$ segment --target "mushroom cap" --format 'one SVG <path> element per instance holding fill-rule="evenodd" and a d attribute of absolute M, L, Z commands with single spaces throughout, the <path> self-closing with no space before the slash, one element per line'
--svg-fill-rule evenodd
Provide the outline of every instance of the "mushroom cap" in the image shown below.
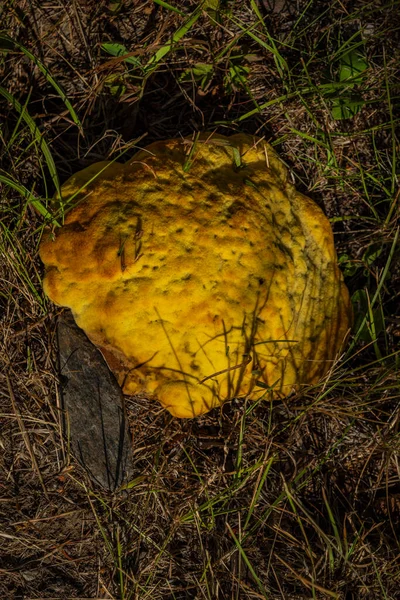
<path fill-rule="evenodd" d="M 349 295 L 337 263 L 330 223 L 319 207 L 289 184 L 287 170 L 270 145 L 244 133 L 226 137 L 214 134 L 201 136 L 194 142 L 176 139 L 153 143 L 125 164 L 102 162 L 76 173 L 62 187 L 62 199 L 67 212 L 63 226 L 52 233 L 44 233 L 39 251 L 46 268 L 44 291 L 56 304 L 70 307 L 77 323 L 102 350 L 127 394 L 151 393 L 175 416 L 192 418 L 234 397 L 247 396 L 254 399 L 283 397 L 307 384 L 317 383 L 330 369 L 349 331 L 351 316 Z"/>

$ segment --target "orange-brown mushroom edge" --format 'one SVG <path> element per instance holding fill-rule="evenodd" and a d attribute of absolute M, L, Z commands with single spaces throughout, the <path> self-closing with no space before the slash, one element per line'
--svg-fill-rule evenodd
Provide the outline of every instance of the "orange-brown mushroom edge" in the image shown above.
<path fill-rule="evenodd" d="M 231 136 L 203 135 L 193 143 L 179 139 L 153 143 L 125 164 L 100 162 L 74 175 L 62 186 L 62 200 L 66 208 L 65 224 L 53 233 L 44 233 L 39 251 L 46 268 L 44 290 L 56 304 L 70 307 L 79 326 L 109 357 L 125 393 L 149 392 L 176 417 L 193 418 L 232 398 L 247 396 L 253 399 L 283 397 L 307 384 L 316 383 L 330 370 L 351 326 L 351 309 L 349 295 L 337 263 L 331 226 L 319 207 L 289 184 L 286 168 L 269 144 L 250 135 L 239 134 Z"/>

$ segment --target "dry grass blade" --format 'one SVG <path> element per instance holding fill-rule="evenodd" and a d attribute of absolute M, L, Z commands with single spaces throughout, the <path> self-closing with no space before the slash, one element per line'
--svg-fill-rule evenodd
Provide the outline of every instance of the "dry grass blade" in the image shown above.
<path fill-rule="evenodd" d="M 199 7 L 197 7 L 181 27 L 174 32 L 171 38 L 171 41 L 161 47 L 151 58 L 145 66 L 147 76 L 157 68 L 159 62 L 168 54 L 173 50 L 175 44 L 185 36 L 200 17 L 207 3 L 207 0 L 203 0 Z"/>
<path fill-rule="evenodd" d="M 37 462 L 36 458 L 29 436 L 28 432 L 26 430 L 24 422 L 16 400 L 9 375 L 6 376 L 7 385 L 12 406 L 16 416 L 20 430 L 22 436 L 27 450 L 28 450 L 32 462 L 32 466 L 42 486 L 43 492 L 46 497 L 49 502 L 50 500 L 47 490 L 45 486 L 43 478 Z"/>
<path fill-rule="evenodd" d="M 281 557 L 277 553 L 276 557 L 296 578 L 308 588 L 312 590 L 315 589 L 321 592 L 331 598 L 334 598 L 335 600 L 339 600 L 340 596 L 336 593 L 329 590 L 311 581 L 307 578 L 303 576 L 298 573 Z"/>
<path fill-rule="evenodd" d="M 29 128 L 39 148 L 45 157 L 47 166 L 54 185 L 58 192 L 60 188 L 60 184 L 54 160 L 49 147 L 46 141 L 35 122 L 29 114 L 25 106 L 22 106 L 18 100 L 4 88 L 0 86 L 0 95 L 1 95 L 12 104 L 23 120 Z"/>
<path fill-rule="evenodd" d="M 15 181 L 10 177 L 6 175 L 0 174 L 0 182 L 10 187 L 18 192 L 27 200 L 28 204 L 32 205 L 39 214 L 44 217 L 45 221 L 48 223 L 53 223 L 60 228 L 61 225 L 53 216 L 47 209 L 43 202 L 39 199 L 34 196 L 26 187 L 19 183 Z"/>
<path fill-rule="evenodd" d="M 0 49 L 5 50 L 12 50 L 16 48 L 25 54 L 40 70 L 48 81 L 59 95 L 69 112 L 73 121 L 79 128 L 82 132 L 82 126 L 75 110 L 61 86 L 57 82 L 45 65 L 36 57 L 23 45 L 4 34 L 0 34 Z"/>

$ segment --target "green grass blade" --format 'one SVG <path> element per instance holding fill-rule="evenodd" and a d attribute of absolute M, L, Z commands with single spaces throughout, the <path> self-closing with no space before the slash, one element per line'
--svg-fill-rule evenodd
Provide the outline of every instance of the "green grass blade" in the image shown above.
<path fill-rule="evenodd" d="M 315 93 L 323 95 L 334 90 L 339 90 L 343 89 L 348 85 L 347 82 L 330 82 L 330 83 L 308 86 L 296 90 L 280 96 L 261 104 L 256 108 L 255 108 L 234 120 L 233 120 L 228 123 L 238 123 L 258 114 L 265 109 L 275 105 L 295 98 L 299 96 Z M 215 124 L 227 124 L 228 122 L 219 121 Z"/>
<path fill-rule="evenodd" d="M 244 412 L 241 419 L 240 426 L 239 437 L 237 445 L 236 461 L 234 479 L 236 480 L 240 480 L 242 476 L 242 469 L 243 449 L 244 437 L 245 433 L 246 421 L 246 412 Z"/>
<path fill-rule="evenodd" d="M 329 521 L 333 530 L 337 545 L 337 547 L 340 551 L 343 556 L 343 549 L 342 542 L 338 526 L 332 509 L 329 503 L 326 491 L 323 486 L 321 490 L 323 499 L 328 515 Z"/>
<path fill-rule="evenodd" d="M 249 507 L 243 527 L 243 531 L 245 531 L 251 519 L 251 517 L 259 500 L 260 495 L 263 489 L 266 479 L 275 460 L 274 455 L 262 466 L 261 475 L 258 481 L 254 494 Z"/>
<path fill-rule="evenodd" d="M 16 48 L 25 54 L 38 68 L 43 74 L 48 82 L 56 91 L 64 103 L 69 112 L 74 123 L 82 130 L 82 124 L 66 94 L 60 85 L 54 78 L 46 66 L 24 46 L 11 38 L 5 34 L 0 34 L 0 48 L 4 48 L 10 50 Z"/>
<path fill-rule="evenodd" d="M 60 185 L 56 167 L 49 147 L 38 127 L 33 119 L 29 114 L 26 108 L 22 106 L 17 99 L 0 85 L 0 94 L 11 103 L 21 117 L 29 128 L 44 156 L 53 182 L 58 193 L 60 189 Z"/>
<path fill-rule="evenodd" d="M 162 0 L 153 0 L 154 3 L 160 6 L 178 14 L 181 16 L 185 16 L 185 13 L 183 12 L 179 9 L 173 6 Z"/>
<path fill-rule="evenodd" d="M 173 35 L 170 42 L 161 47 L 148 62 L 145 68 L 147 75 L 152 72 L 156 69 L 159 62 L 171 51 L 173 47 L 181 38 L 185 36 L 190 29 L 196 22 L 202 14 L 203 8 L 204 3 L 202 3 L 192 14 L 185 22 Z"/>
<path fill-rule="evenodd" d="M 139 68 L 142 66 L 140 60 L 136 56 L 132 56 L 132 53 L 129 53 L 125 45 L 117 43 L 110 42 L 106 42 L 101 45 L 102 49 L 109 54 L 117 58 L 121 58 L 125 62 Z"/>
<path fill-rule="evenodd" d="M 263 596 L 263 598 L 268 599 L 268 595 L 262 582 L 256 573 L 247 555 L 242 546 L 241 541 L 237 538 L 230 525 L 226 522 L 226 526 L 233 539 L 236 546 L 243 560 L 250 572 L 259 589 Z"/>
<path fill-rule="evenodd" d="M 392 156 L 391 163 L 392 169 L 391 186 L 391 195 L 394 195 L 398 180 L 397 175 L 397 152 L 398 136 L 396 130 L 394 126 L 394 119 L 393 110 L 394 104 L 393 100 L 391 96 L 391 91 L 388 79 L 387 63 L 386 58 L 386 53 L 383 48 L 384 69 L 385 77 L 385 86 L 387 98 L 387 103 L 389 114 L 391 129 L 392 137 L 391 135 L 392 147 Z"/>
<path fill-rule="evenodd" d="M 118 583 L 120 591 L 120 599 L 123 600 L 125 599 L 125 585 L 123 563 L 124 553 L 123 546 L 121 542 L 120 529 L 117 524 L 116 535 L 116 552 L 117 556 L 116 556 L 118 579 Z"/>
<path fill-rule="evenodd" d="M 387 276 L 389 272 L 389 268 L 395 253 L 399 236 L 400 230 L 398 227 L 395 234 L 389 256 L 383 271 L 378 285 L 375 293 L 370 303 L 370 309 L 372 309 L 376 302 L 379 297 Z M 368 318 L 369 314 L 367 312 L 361 322 L 357 332 L 356 332 L 346 354 L 346 358 L 349 356 L 358 340 L 364 328 Z"/>
<path fill-rule="evenodd" d="M 25 284 L 33 296 L 40 306 L 43 311 L 44 309 L 45 301 L 39 293 L 35 284 L 32 280 L 27 265 L 28 263 L 26 254 L 26 250 L 17 236 L 13 235 L 13 232 L 8 229 L 0 220 L 0 227 L 1 231 L 0 240 L 0 250 L 9 256 L 13 256 L 14 267 L 21 282 Z"/>
<path fill-rule="evenodd" d="M 23 109 L 19 115 L 17 121 L 15 125 L 8 141 L 5 147 L 5 151 L 9 152 L 12 146 L 17 138 L 20 131 L 20 127 L 22 120 L 22 116 L 25 110 L 26 110 L 30 100 L 30 94 L 29 92 L 24 103 L 23 108 Z"/>
<path fill-rule="evenodd" d="M 269 42 L 276 66 L 281 78 L 285 78 L 284 77 L 285 72 L 290 77 L 288 66 L 286 61 L 280 53 L 277 47 L 273 38 L 269 33 L 264 20 L 256 3 L 255 0 L 251 0 L 250 4 L 259 21 L 262 25 Z M 266 44 L 261 39 L 248 32 L 248 36 L 249 34 L 256 41 L 262 45 Z"/>
<path fill-rule="evenodd" d="M 10 187 L 19 193 L 25 198 L 26 198 L 29 204 L 33 206 L 38 213 L 45 217 L 45 219 L 51 222 L 60 227 L 60 224 L 52 215 L 47 209 L 39 198 L 37 198 L 23 185 L 15 181 L 7 175 L 2 175 L 0 172 L 0 182 Z"/>

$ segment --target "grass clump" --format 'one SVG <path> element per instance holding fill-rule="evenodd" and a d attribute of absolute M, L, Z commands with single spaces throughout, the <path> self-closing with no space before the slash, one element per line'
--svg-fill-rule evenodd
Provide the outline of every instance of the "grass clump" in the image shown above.
<path fill-rule="evenodd" d="M 1 445 L 1 593 L 3 598 L 237 599 L 324 599 L 357 600 L 398 598 L 400 498 L 398 455 L 400 296 L 398 123 L 399 57 L 398 2 L 245 2 L 80 2 L 72 5 L 5 0 L 1 8 L 0 177 Z M 44 298 L 41 287 L 42 268 L 36 252 L 43 227 L 62 224 L 48 200 L 71 173 L 96 161 L 131 154 L 134 141 L 146 133 L 146 142 L 214 130 L 227 134 L 240 130 L 262 136 L 272 142 L 289 167 L 297 187 L 318 201 L 332 222 L 338 253 L 353 300 L 356 321 L 350 344 L 326 380 L 286 401 L 274 403 L 237 401 L 196 420 L 175 421 L 147 398 L 126 398 L 134 455 L 135 478 L 114 495 L 95 488 L 70 452 L 62 430 L 53 321 L 59 311 Z"/>

